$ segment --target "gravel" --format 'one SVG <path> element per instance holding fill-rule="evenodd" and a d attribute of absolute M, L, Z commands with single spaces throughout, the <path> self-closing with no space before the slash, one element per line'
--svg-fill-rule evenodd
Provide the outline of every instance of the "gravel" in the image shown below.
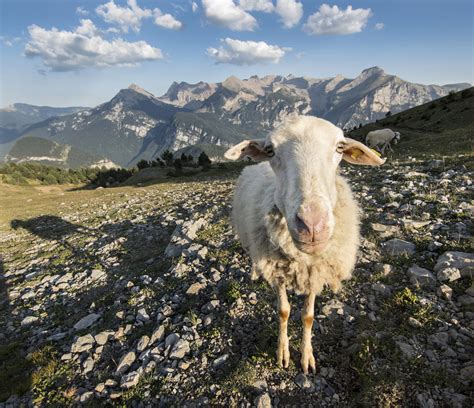
<path fill-rule="evenodd" d="M 264 282 L 250 280 L 250 260 L 235 239 L 229 218 L 235 175 L 211 176 L 206 180 L 102 190 L 94 192 L 75 192 L 80 199 L 69 206 L 59 206 L 54 214 L 24 220 L 24 228 L 0 230 L 0 283 L 5 281 L 8 291 L 0 292 L 0 349 L 11 367 L 25 357 L 36 374 L 31 377 L 29 369 L 20 373 L 29 391 L 20 394 L 19 379 L 7 384 L 12 393 L 5 395 L 6 406 L 42 406 L 113 405 L 139 407 L 154 406 L 297 406 L 346 407 L 357 401 L 368 406 L 472 406 L 474 317 L 473 254 L 469 252 L 469 233 L 472 228 L 471 212 L 472 174 L 461 164 L 443 164 L 444 173 L 429 161 L 392 162 L 375 169 L 344 166 L 364 213 L 362 220 L 362 245 L 353 278 L 337 294 L 326 290 L 316 298 L 313 344 L 318 372 L 305 376 L 300 372 L 298 344 L 300 340 L 302 297 L 290 295 L 291 311 L 289 324 L 291 361 L 289 369 L 278 368 L 275 360 L 278 326 L 275 292 Z M 11 344 L 21 345 L 16 355 Z"/>

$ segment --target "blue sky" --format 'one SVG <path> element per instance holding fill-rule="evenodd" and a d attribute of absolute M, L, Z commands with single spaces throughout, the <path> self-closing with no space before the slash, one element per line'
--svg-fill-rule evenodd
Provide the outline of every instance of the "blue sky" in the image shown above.
<path fill-rule="evenodd" d="M 471 0 L 390 0 L 325 2 L 312 0 L 169 0 L 0 0 L 1 107 L 17 102 L 57 106 L 93 106 L 108 100 L 120 89 L 134 83 L 157 95 L 163 94 L 173 81 L 220 81 L 233 74 L 243 79 L 252 75 L 289 74 L 322 77 L 341 75 L 354 78 L 365 68 L 378 65 L 387 72 L 413 82 L 442 84 L 460 82 L 473 82 L 473 6 Z"/>

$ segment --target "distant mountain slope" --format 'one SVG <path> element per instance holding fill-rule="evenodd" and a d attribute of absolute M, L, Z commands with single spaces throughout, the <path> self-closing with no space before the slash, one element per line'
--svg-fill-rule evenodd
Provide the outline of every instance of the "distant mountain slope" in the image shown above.
<path fill-rule="evenodd" d="M 107 167 L 105 168 L 118 167 L 114 163 L 107 159 L 99 156 L 84 152 L 76 148 L 71 146 L 40 138 L 34 137 L 25 137 L 16 142 L 5 159 L 6 162 L 21 163 L 28 162 L 32 162 L 51 165 L 64 168 L 99 167 Z"/>
<path fill-rule="evenodd" d="M 401 142 L 394 147 L 396 154 L 404 156 L 409 154 L 426 155 L 433 154 L 437 155 L 468 154 L 472 155 L 474 151 L 474 88 L 472 87 L 459 92 L 450 94 L 442 98 L 402 112 L 350 132 L 350 136 L 363 141 L 369 131 L 382 128 L 390 128 L 401 133 Z"/>
<path fill-rule="evenodd" d="M 183 109 L 162 102 L 149 93 L 132 84 L 128 89 L 121 89 L 116 96 L 109 101 L 92 109 L 57 118 L 52 118 L 34 125 L 25 130 L 23 135 L 45 138 L 74 146 L 86 152 L 107 157 L 114 162 L 122 166 L 128 166 L 149 140 L 162 134 L 163 125 L 168 124 L 175 114 Z"/>
<path fill-rule="evenodd" d="M 0 109 L 0 162 L 12 147 L 17 137 L 30 125 L 47 119 L 51 117 L 66 115 L 88 109 L 84 107 L 68 107 L 60 108 L 45 106 L 38 106 L 21 103 L 16 103 L 6 108 Z"/>

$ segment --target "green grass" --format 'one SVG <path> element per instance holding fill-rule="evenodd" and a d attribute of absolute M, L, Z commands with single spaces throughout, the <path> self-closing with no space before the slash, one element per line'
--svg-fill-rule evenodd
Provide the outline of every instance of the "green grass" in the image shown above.
<path fill-rule="evenodd" d="M 33 366 L 31 362 L 26 358 L 26 354 L 20 342 L 12 342 L 0 347 L 0 401 L 6 401 L 12 394 L 21 395 L 30 390 L 32 382 L 31 377 L 31 370 Z"/>
<path fill-rule="evenodd" d="M 223 289 L 223 295 L 225 300 L 229 303 L 233 303 L 242 296 L 242 290 L 241 286 L 239 282 L 232 280 L 234 281 L 231 281 L 227 282 Z"/>
<path fill-rule="evenodd" d="M 74 371 L 72 365 L 59 361 L 59 353 L 51 346 L 47 345 L 31 354 L 31 362 L 36 368 L 32 373 L 31 378 L 31 382 L 33 398 L 33 404 L 41 406 L 46 404 L 50 406 L 66 406 L 71 404 L 76 392 L 75 388 L 70 386 L 74 376 Z"/>

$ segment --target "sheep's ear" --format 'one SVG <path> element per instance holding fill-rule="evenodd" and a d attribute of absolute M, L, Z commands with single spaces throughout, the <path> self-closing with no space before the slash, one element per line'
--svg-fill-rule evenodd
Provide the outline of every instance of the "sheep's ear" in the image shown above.
<path fill-rule="evenodd" d="M 240 143 L 234 146 L 225 152 L 224 157 L 230 160 L 241 160 L 248 157 L 257 162 L 261 161 L 266 160 L 275 155 L 271 146 L 265 146 L 265 139 L 257 139 L 255 140 L 247 140 Z"/>
<path fill-rule="evenodd" d="M 360 165 L 364 165 L 379 166 L 385 163 L 386 159 L 382 159 L 379 154 L 379 153 L 372 149 L 359 142 L 349 138 L 345 138 L 346 143 L 345 143 L 343 151 L 343 159 L 348 162 L 353 164 Z"/>

